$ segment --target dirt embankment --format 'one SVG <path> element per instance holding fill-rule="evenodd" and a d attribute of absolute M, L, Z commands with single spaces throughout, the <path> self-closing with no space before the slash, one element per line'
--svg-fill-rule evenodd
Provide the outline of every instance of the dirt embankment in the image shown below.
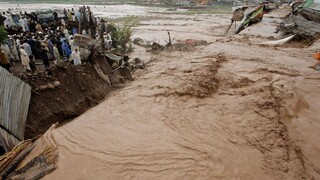
<path fill-rule="evenodd" d="M 120 72 L 111 73 L 111 69 L 106 59 L 102 56 L 97 56 L 96 59 L 95 64 L 85 64 L 80 66 L 68 65 L 55 66 L 46 71 L 41 71 L 34 74 L 20 74 L 20 78 L 32 86 L 32 92 L 26 125 L 25 138 L 31 138 L 44 133 L 53 123 L 65 121 L 81 114 L 91 107 L 96 105 L 103 100 L 106 95 L 113 89 L 113 85 L 125 82 L 125 77 Z"/>

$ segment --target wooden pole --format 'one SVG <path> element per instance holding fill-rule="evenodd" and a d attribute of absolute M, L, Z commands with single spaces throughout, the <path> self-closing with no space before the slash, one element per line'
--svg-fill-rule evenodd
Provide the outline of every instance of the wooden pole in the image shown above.
<path fill-rule="evenodd" d="M 224 34 L 224 36 L 226 36 L 230 29 L 234 21 L 232 19 L 231 22 L 226 31 Z"/>

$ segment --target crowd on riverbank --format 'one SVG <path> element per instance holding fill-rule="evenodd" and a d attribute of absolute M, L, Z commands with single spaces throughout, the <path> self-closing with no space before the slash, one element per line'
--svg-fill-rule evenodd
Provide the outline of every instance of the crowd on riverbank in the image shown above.
<path fill-rule="evenodd" d="M 4 19 L 3 24 L 9 34 L 5 40 L 1 45 L 0 59 L 1 66 L 5 68 L 9 71 L 11 67 L 21 62 L 23 68 L 22 72 L 29 71 L 36 71 L 36 62 L 42 62 L 44 68 L 48 68 L 53 64 L 59 64 L 65 62 L 69 62 L 75 65 L 81 65 L 80 50 L 74 43 L 74 36 L 79 34 L 93 38 L 101 39 L 107 49 L 109 49 L 112 45 L 112 40 L 111 36 L 107 30 L 108 24 L 103 19 L 95 18 L 89 7 L 82 6 L 76 12 L 72 9 L 63 9 L 63 15 L 60 19 L 57 12 L 53 12 L 53 21 L 45 21 L 30 13 L 25 12 L 23 15 L 20 11 L 20 18 L 19 23 L 14 23 L 11 14 L 14 14 L 10 9 L 6 12 L 1 13 L 2 19 Z M 15 33 L 10 33 L 14 26 L 16 30 Z"/>

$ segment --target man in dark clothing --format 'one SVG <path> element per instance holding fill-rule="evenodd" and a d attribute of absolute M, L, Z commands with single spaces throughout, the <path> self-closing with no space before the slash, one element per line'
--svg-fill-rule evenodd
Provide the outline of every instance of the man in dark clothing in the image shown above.
<path fill-rule="evenodd" d="M 35 40 L 33 38 L 29 37 L 28 37 L 27 41 L 26 41 L 29 45 L 31 49 L 32 53 L 32 55 L 29 55 L 29 61 L 30 59 L 29 65 L 31 69 L 32 72 L 35 72 L 37 69 L 36 70 L 35 57 L 36 50 L 35 45 Z"/>
<path fill-rule="evenodd" d="M 53 12 L 54 19 L 57 23 L 58 20 L 58 15 L 56 11 Z"/>
<path fill-rule="evenodd" d="M 96 26 L 95 19 L 90 9 L 89 10 L 89 25 L 91 33 L 91 38 L 94 38 L 95 40 L 96 36 L 95 38 L 96 34 Z"/>
<path fill-rule="evenodd" d="M 36 64 L 34 57 L 35 56 L 29 56 L 30 61 L 29 64 L 30 67 L 32 72 L 38 71 L 37 70 L 36 66 L 35 62 Z"/>
<path fill-rule="evenodd" d="M 34 20 L 31 20 L 29 24 L 29 28 L 30 32 L 35 32 L 36 30 L 35 25 L 36 27 L 36 24 Z"/>
<path fill-rule="evenodd" d="M 64 20 L 67 21 L 68 19 L 67 15 L 67 11 L 64 7 L 63 13 L 64 11 Z"/>
<path fill-rule="evenodd" d="M 45 49 L 45 46 L 42 46 L 41 51 L 41 58 L 45 67 L 45 68 L 49 68 L 50 66 L 48 55 L 48 50 Z"/>
<path fill-rule="evenodd" d="M 36 59 L 40 59 L 41 58 L 40 53 L 41 55 L 41 43 L 39 39 L 40 38 L 36 38 L 34 42 L 35 51 L 34 55 Z"/>
<path fill-rule="evenodd" d="M 60 39 L 60 37 L 59 35 L 56 39 L 55 37 L 55 41 L 54 44 L 57 44 L 57 48 L 59 52 L 60 56 L 63 56 L 62 43 L 59 39 Z"/>
<path fill-rule="evenodd" d="M 101 48 L 104 49 L 105 48 L 104 33 L 106 32 L 107 28 L 104 20 L 102 19 L 101 18 L 100 30 L 99 34 L 100 36 L 101 44 Z"/>
<path fill-rule="evenodd" d="M 34 37 L 30 38 L 32 37 L 28 37 L 27 42 L 29 44 L 33 55 L 35 55 L 36 52 L 35 45 Z"/>

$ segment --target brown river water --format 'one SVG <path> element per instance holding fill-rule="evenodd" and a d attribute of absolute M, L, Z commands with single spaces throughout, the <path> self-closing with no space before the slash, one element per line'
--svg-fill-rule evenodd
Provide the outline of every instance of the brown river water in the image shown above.
<path fill-rule="evenodd" d="M 319 50 L 319 41 L 307 48 L 283 47 L 267 47 L 256 44 L 267 40 L 274 29 L 271 17 L 263 21 L 266 25 L 263 31 L 261 29 L 262 25 L 253 26 L 238 35 L 221 36 L 229 23 L 230 15 L 188 15 L 154 14 L 151 9 L 138 7 L 143 11 L 142 16 L 150 16 L 150 20 L 141 22 L 140 26 L 135 28 L 133 36 L 164 44 L 167 39 L 167 31 L 170 31 L 174 40 L 194 39 L 207 41 L 208 44 L 180 50 L 168 49 L 156 54 L 147 53 L 143 47 L 136 46 L 131 58 L 138 57 L 148 63 L 147 69 L 138 71 L 134 74 L 135 80 L 124 88 L 111 94 L 101 103 L 63 126 L 50 129 L 39 141 L 38 145 L 47 140 L 57 142 L 59 154 L 58 168 L 43 179 L 253 179 L 320 179 L 320 173 L 320 126 L 319 73 L 306 67 L 313 63 L 312 54 Z M 134 10 L 135 6 L 128 6 Z M 257 32 L 264 33 L 257 36 Z"/>

